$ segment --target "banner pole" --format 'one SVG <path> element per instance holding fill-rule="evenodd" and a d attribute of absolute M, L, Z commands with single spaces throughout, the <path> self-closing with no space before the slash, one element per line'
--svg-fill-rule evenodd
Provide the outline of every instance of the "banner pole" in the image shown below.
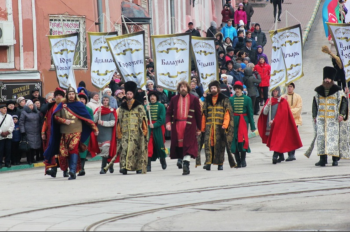
<path fill-rule="evenodd" d="M 101 120 L 101 110 L 103 102 L 102 95 L 102 91 L 100 88 L 100 94 L 99 92 L 100 100 L 101 104 L 99 108 L 100 108 L 99 111 L 99 119 L 97 120 Z"/>
<path fill-rule="evenodd" d="M 122 18 L 123 22 L 128 34 L 130 34 L 129 29 L 127 26 L 127 25 L 125 21 L 124 15 L 122 15 Z"/>
<path fill-rule="evenodd" d="M 149 110 L 147 109 L 148 114 L 150 123 L 150 125 L 153 125 L 151 116 L 150 109 Z M 147 107 L 150 106 L 149 104 L 147 90 L 145 91 L 146 101 Z"/>
<path fill-rule="evenodd" d="M 278 18 L 277 20 L 278 14 L 276 11 L 275 22 L 275 32 L 277 29 L 277 24 Z"/>
<path fill-rule="evenodd" d="M 288 11 L 286 9 L 286 27 L 288 27 Z"/>

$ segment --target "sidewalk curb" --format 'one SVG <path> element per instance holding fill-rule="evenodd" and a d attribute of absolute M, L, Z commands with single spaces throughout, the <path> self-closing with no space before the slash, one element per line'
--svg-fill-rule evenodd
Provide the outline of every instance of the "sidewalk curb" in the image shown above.
<path fill-rule="evenodd" d="M 304 31 L 303 38 L 303 44 L 304 46 L 306 42 L 312 26 L 314 22 L 318 11 L 321 3 L 321 0 L 317 0 L 315 7 L 310 20 L 307 25 Z"/>
<path fill-rule="evenodd" d="M 12 171 L 16 171 L 29 169 L 45 167 L 44 163 L 34 163 L 36 164 L 29 165 L 27 164 L 23 165 L 13 166 L 10 168 L 2 167 L 4 168 L 0 169 L 0 173 Z M 252 132 L 248 134 L 249 139 L 260 136 L 257 130 L 254 132 Z M 88 158 L 88 162 L 100 161 L 102 159 L 100 156 L 96 156 L 96 157 L 89 159 Z"/>

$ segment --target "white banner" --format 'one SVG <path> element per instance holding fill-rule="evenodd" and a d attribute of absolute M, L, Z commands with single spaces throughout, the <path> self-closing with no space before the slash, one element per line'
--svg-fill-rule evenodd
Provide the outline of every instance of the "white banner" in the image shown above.
<path fill-rule="evenodd" d="M 269 33 L 272 41 L 272 51 L 271 64 L 270 85 L 270 91 L 271 91 L 287 82 L 285 65 L 283 55 L 279 38 L 279 34 L 273 31 Z"/>
<path fill-rule="evenodd" d="M 123 77 L 125 81 L 132 81 L 137 82 L 138 88 L 142 88 L 145 84 L 146 80 L 145 62 L 144 37 L 144 31 L 141 32 L 108 38 L 106 40 L 113 56 L 116 65 L 120 73 Z"/>
<path fill-rule="evenodd" d="M 176 91 L 178 82 L 182 81 L 186 81 L 190 82 L 191 76 L 191 58 L 190 54 L 191 48 L 191 37 L 189 33 L 187 34 L 178 34 L 168 35 L 152 36 L 152 42 L 153 52 L 155 67 L 155 72 L 157 79 L 157 85 L 171 91 Z"/>
<path fill-rule="evenodd" d="M 192 37 L 191 42 L 192 40 L 192 48 L 194 56 L 196 61 L 195 62 L 199 73 L 200 81 L 202 85 L 205 92 L 209 90 L 208 85 L 213 81 L 218 79 L 218 70 L 217 53 L 215 47 L 215 40 L 216 39 L 212 38 Z"/>
<path fill-rule="evenodd" d="M 345 78 L 348 83 L 350 80 L 350 28 L 350 24 L 339 24 L 327 23 L 329 28 L 330 33 L 333 39 L 336 48 L 343 65 L 343 67 L 345 74 Z"/>
<path fill-rule="evenodd" d="M 60 88 L 67 89 L 70 84 L 73 88 L 77 89 L 73 68 L 74 59 L 79 33 L 70 34 L 57 36 L 48 36 L 49 38 L 51 50 L 52 57 L 54 62 L 58 81 Z"/>
<path fill-rule="evenodd" d="M 302 36 L 300 24 L 297 25 L 277 30 L 278 32 L 278 36 L 282 50 L 287 74 L 287 79 L 286 84 L 294 82 L 304 76 L 303 69 L 303 51 Z"/>
<path fill-rule="evenodd" d="M 91 70 L 91 80 L 93 85 L 100 89 L 102 89 L 108 85 L 111 81 L 112 77 L 116 70 L 116 66 L 113 60 L 113 58 L 106 40 L 106 38 L 109 38 L 117 36 L 117 32 L 106 33 L 102 33 L 88 32 L 89 39 L 90 43 L 90 48 Z"/>

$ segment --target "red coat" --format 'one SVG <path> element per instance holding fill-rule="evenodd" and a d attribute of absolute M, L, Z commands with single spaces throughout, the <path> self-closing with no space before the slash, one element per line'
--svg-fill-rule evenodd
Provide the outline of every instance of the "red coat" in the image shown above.
<path fill-rule="evenodd" d="M 271 151 L 282 153 L 293 151 L 303 147 L 300 137 L 293 115 L 291 111 L 288 103 L 286 99 L 282 98 L 278 104 L 277 98 L 272 98 L 272 105 L 279 104 L 277 111 L 275 117 L 271 126 L 270 134 L 268 137 L 266 134 L 268 115 L 260 114 L 258 122 L 258 127 L 259 133 L 263 143 L 269 147 Z M 262 110 L 262 112 L 270 100 L 270 97 Z"/>
<path fill-rule="evenodd" d="M 231 20 L 234 16 L 231 11 L 232 10 L 227 10 L 223 9 L 221 13 L 223 18 L 222 17 L 222 22 L 225 23 L 227 23 L 230 18 Z"/>
<path fill-rule="evenodd" d="M 235 24 L 237 24 L 238 25 L 240 20 L 244 20 L 243 21 L 246 26 L 247 22 L 247 15 L 245 11 L 243 10 L 236 10 L 234 16 L 234 20 Z"/>
<path fill-rule="evenodd" d="M 271 66 L 268 64 L 264 63 L 264 64 L 259 63 L 255 66 L 254 70 L 258 72 L 260 74 L 261 78 L 261 82 L 259 86 L 262 87 L 268 87 L 270 86 L 270 82 Z"/>
<path fill-rule="evenodd" d="M 183 149 L 183 154 L 177 154 L 176 149 L 178 142 L 176 128 L 176 120 L 177 116 L 178 108 L 179 95 L 173 96 L 171 100 L 168 108 L 166 114 L 166 124 L 171 123 L 171 142 L 170 155 L 171 159 L 182 159 L 186 155 L 191 155 L 192 158 L 196 158 L 198 154 L 197 134 L 196 136 L 197 131 L 201 129 L 201 122 L 202 116 L 200 104 L 198 98 L 191 94 L 190 95 L 190 103 L 188 117 L 187 122 L 190 122 L 186 126 L 184 138 Z"/>

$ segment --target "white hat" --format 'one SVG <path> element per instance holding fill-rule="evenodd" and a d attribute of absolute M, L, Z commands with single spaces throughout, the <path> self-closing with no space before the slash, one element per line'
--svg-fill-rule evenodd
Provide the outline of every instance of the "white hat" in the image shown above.
<path fill-rule="evenodd" d="M 21 102 L 26 99 L 24 97 L 20 97 L 17 99 L 17 103 L 20 104 L 20 102 Z"/>
<path fill-rule="evenodd" d="M 106 93 L 107 91 L 108 93 L 108 91 L 112 93 L 112 90 L 109 88 L 105 88 L 103 91 L 103 95 L 107 94 Z"/>
<path fill-rule="evenodd" d="M 243 20 L 239 20 L 239 26 L 243 26 L 242 25 L 244 26 L 244 24 Z"/>
<path fill-rule="evenodd" d="M 26 106 L 33 105 L 33 102 L 30 100 L 29 99 L 26 103 Z"/>

